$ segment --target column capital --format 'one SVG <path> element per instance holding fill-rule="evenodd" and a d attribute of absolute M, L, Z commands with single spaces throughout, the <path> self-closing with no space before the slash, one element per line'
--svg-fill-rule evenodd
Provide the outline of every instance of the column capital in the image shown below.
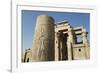
<path fill-rule="evenodd" d="M 82 31 L 82 37 L 87 37 L 87 33 L 85 28 L 83 28 Z"/>
<path fill-rule="evenodd" d="M 84 28 L 82 28 L 82 32 L 86 32 L 86 29 Z"/>

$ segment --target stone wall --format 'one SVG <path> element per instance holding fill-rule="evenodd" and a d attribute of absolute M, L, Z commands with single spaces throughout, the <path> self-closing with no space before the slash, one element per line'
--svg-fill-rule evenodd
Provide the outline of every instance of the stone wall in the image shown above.
<path fill-rule="evenodd" d="M 31 50 L 27 50 L 25 54 L 26 54 L 28 55 L 24 55 L 24 61 L 27 62 L 29 58 L 29 61 L 36 61 L 34 62 L 41 61 L 39 62 L 44 61 L 52 61 L 69 60 L 78 60 L 89 59 L 90 57 L 90 49 L 89 44 L 87 38 L 87 33 L 85 28 L 81 27 L 72 27 L 69 23 L 69 22 L 65 20 L 61 22 L 59 22 L 55 24 L 54 19 L 50 16 L 44 15 L 40 15 L 39 17 L 38 15 L 36 22 L 35 33 L 33 39 L 33 46 Z M 77 36 L 80 35 L 81 35 L 81 40 L 82 38 L 81 42 L 76 41 L 78 40 Z"/>

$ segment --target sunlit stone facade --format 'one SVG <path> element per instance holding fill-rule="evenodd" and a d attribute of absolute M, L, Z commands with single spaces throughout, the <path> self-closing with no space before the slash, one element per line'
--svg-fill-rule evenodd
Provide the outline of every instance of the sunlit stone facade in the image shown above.
<path fill-rule="evenodd" d="M 57 23 L 55 23 L 53 18 L 50 16 L 45 15 L 41 15 L 37 17 L 36 23 L 35 32 L 33 40 L 33 46 L 29 51 L 25 51 L 25 52 L 23 55 L 24 57 L 22 59 L 23 62 L 30 62 L 30 61 L 34 62 L 41 61 L 39 62 L 44 61 L 60 61 L 65 60 L 63 61 L 70 60 L 78 60 L 89 59 L 90 57 L 90 50 L 89 43 L 87 39 L 87 33 L 85 28 L 81 26 L 77 27 L 70 26 L 72 25 L 70 24 L 69 23 L 69 22 L 65 20 Z M 28 54 L 26 55 L 25 53 L 26 53 Z"/>

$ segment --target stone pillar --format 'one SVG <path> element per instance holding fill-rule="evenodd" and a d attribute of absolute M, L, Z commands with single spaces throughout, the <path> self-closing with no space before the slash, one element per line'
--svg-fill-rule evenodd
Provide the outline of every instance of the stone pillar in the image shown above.
<path fill-rule="evenodd" d="M 55 60 L 57 61 L 61 60 L 62 55 L 61 57 L 62 54 L 61 53 L 62 44 L 61 37 L 61 32 L 58 31 L 56 34 L 57 45 L 55 41 Z"/>
<path fill-rule="evenodd" d="M 60 32 L 59 41 L 59 60 L 62 60 L 62 56 L 63 52 L 62 54 L 63 44 L 63 34 L 64 33 Z"/>
<path fill-rule="evenodd" d="M 55 61 L 59 61 L 59 56 L 60 50 L 59 52 L 60 46 L 59 33 L 57 32 L 55 32 Z"/>
<path fill-rule="evenodd" d="M 83 27 L 82 32 L 82 37 L 83 43 L 85 47 L 86 57 L 86 59 L 89 59 L 90 57 L 90 51 L 89 44 L 87 38 L 86 28 L 85 30 Z"/>
<path fill-rule="evenodd" d="M 72 50 L 72 45 L 74 42 L 72 29 L 69 25 L 68 31 L 68 35 L 67 46 L 68 56 L 68 60 L 72 60 L 73 59 Z"/>
<path fill-rule="evenodd" d="M 45 15 L 41 15 L 37 17 L 35 31 L 33 43 L 33 50 L 32 48 L 33 56 L 33 61 L 53 61 L 54 59 L 54 19 L 52 17 Z"/>

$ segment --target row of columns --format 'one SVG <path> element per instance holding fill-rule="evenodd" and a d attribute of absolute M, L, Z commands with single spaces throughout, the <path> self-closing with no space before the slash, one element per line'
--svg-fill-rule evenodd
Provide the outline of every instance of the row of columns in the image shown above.
<path fill-rule="evenodd" d="M 73 49 L 73 44 L 75 44 L 75 41 L 73 33 L 73 27 L 72 29 L 69 25 L 68 28 L 68 36 L 66 44 L 67 46 L 67 50 L 68 60 L 73 60 L 73 51 L 72 53 Z M 88 59 L 90 54 L 89 51 L 89 46 L 88 42 L 87 37 L 86 29 L 82 28 L 81 32 L 82 30 L 82 40 L 85 48 L 86 58 L 87 59 Z M 58 42 L 58 51 L 59 53 L 58 54 L 62 53 L 61 52 L 60 50 L 59 52 L 59 48 L 62 48 L 62 42 L 58 36 L 58 40 L 57 38 Z M 60 56 L 59 55 L 59 57 L 60 57 Z M 57 61 L 57 58 L 56 59 Z M 59 59 L 58 58 L 58 60 L 59 60 Z"/>

